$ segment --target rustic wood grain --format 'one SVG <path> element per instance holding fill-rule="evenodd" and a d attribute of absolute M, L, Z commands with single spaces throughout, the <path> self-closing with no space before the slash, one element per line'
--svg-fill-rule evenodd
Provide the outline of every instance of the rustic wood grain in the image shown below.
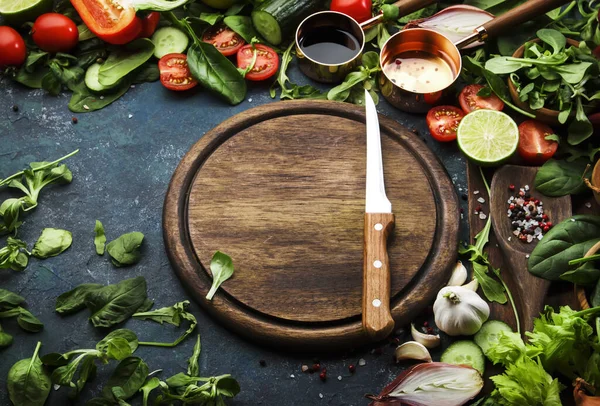
<path fill-rule="evenodd" d="M 390 310 L 390 273 L 389 258 L 387 250 L 387 239 L 393 228 L 395 219 L 393 213 L 366 213 L 364 219 L 364 247 L 362 309 L 362 324 L 368 335 L 375 341 L 383 339 L 391 333 L 394 327 L 394 322 Z"/>
<path fill-rule="evenodd" d="M 166 196 L 163 219 L 165 244 L 172 263 L 183 284 L 206 311 L 233 330 L 258 342 L 296 350 L 345 349 L 369 342 L 361 323 L 366 141 L 363 108 L 346 104 L 321 101 L 292 101 L 265 105 L 234 116 L 206 134 L 186 154 L 174 174 Z M 388 244 L 391 279 L 391 313 L 398 326 L 406 323 L 431 301 L 447 279 L 456 257 L 458 222 L 458 205 L 453 186 L 440 162 L 416 136 L 389 119 L 381 117 L 382 150 L 387 193 L 396 214 L 396 223 Z M 219 289 L 211 303 L 204 298 L 211 285 L 209 269 L 210 259 L 217 249 L 232 256 L 236 274 Z"/>

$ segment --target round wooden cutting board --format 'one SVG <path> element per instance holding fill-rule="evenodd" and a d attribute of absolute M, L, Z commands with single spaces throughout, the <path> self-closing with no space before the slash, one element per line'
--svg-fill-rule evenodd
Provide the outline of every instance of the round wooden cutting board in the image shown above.
<path fill-rule="evenodd" d="M 164 210 L 164 238 L 170 259 L 183 284 L 205 310 L 234 331 L 261 343 L 296 350 L 346 349 L 369 342 L 361 326 L 362 270 L 363 262 L 363 223 L 365 200 L 366 132 L 364 108 L 343 103 L 322 101 L 286 101 L 260 106 L 232 117 L 203 136 L 184 157 L 174 174 L 167 193 Z M 458 225 L 458 202 L 453 186 L 440 162 L 416 136 L 392 120 L 380 116 L 385 184 L 396 218 L 396 226 L 388 244 L 391 270 L 391 308 L 397 327 L 408 322 L 431 301 L 447 280 L 456 257 Z M 211 285 L 210 260 L 217 249 L 232 257 L 235 270 L 234 276 L 223 284 L 211 302 L 204 299 Z"/>

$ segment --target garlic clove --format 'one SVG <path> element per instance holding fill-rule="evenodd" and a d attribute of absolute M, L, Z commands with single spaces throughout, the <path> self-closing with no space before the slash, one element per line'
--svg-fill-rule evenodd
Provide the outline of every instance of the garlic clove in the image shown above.
<path fill-rule="evenodd" d="M 477 279 L 474 279 L 469 282 L 469 283 L 462 285 L 462 287 L 473 291 L 475 292 L 478 290 L 479 286 Z"/>
<path fill-rule="evenodd" d="M 448 281 L 447 286 L 460 286 L 464 284 L 467 279 L 467 270 L 461 261 L 457 261 L 452 273 L 450 280 Z"/>
<path fill-rule="evenodd" d="M 409 341 L 397 347 L 395 351 L 394 356 L 397 363 L 403 360 L 414 360 L 428 362 L 432 362 L 431 356 L 429 352 L 425 346 L 415 341 Z"/>
<path fill-rule="evenodd" d="M 440 344 L 441 340 L 439 335 L 427 334 L 421 332 L 416 329 L 413 323 L 411 323 L 411 334 L 414 340 L 415 341 L 430 349 L 438 347 Z"/>

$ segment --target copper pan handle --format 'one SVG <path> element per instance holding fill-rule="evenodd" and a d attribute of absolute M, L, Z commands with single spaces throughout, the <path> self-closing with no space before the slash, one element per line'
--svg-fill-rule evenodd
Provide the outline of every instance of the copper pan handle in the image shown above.
<path fill-rule="evenodd" d="M 399 0 L 392 4 L 400 9 L 400 15 L 405 16 L 426 7 L 430 5 L 438 2 L 440 0 Z M 369 19 L 360 24 L 364 31 L 377 25 L 383 21 L 383 14 L 381 13 Z"/>
<path fill-rule="evenodd" d="M 527 2 L 484 24 L 483 27 L 487 33 L 488 36 L 497 36 L 509 29 L 531 20 L 545 13 L 563 5 L 572 0 L 531 0 Z"/>

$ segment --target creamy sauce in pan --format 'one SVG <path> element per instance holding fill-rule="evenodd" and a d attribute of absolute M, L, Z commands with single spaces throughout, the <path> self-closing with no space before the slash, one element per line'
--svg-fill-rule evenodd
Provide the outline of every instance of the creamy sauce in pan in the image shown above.
<path fill-rule="evenodd" d="M 449 64 L 439 57 L 426 52 L 418 51 L 411 51 L 401 53 L 391 60 L 391 62 L 385 65 L 383 69 L 387 77 L 396 85 L 408 91 L 419 93 L 432 93 L 443 89 L 450 85 L 454 80 L 454 74 Z"/>

